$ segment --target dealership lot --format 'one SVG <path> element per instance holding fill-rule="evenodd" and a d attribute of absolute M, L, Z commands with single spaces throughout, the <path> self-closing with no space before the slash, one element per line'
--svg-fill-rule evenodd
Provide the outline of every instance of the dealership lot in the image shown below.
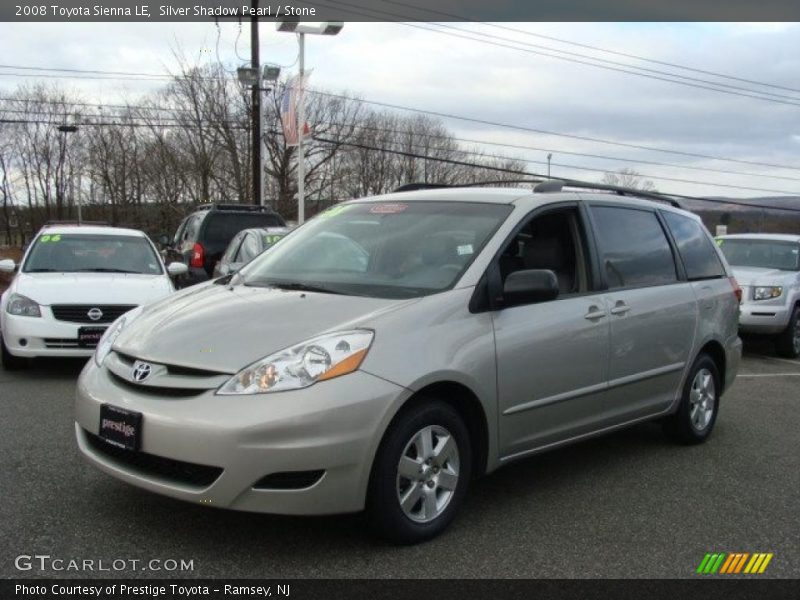
<path fill-rule="evenodd" d="M 67 560 L 152 560 L 193 560 L 194 569 L 174 576 L 300 577 L 691 577 L 706 552 L 774 552 L 765 576 L 800 577 L 800 534 L 796 525 L 800 507 L 800 362 L 780 359 L 758 344 L 748 344 L 738 380 L 725 397 L 713 437 L 705 446 L 678 447 L 666 440 L 657 426 L 649 424 L 518 462 L 474 483 L 461 517 L 444 536 L 419 546 L 394 548 L 369 536 L 360 516 L 293 518 L 222 511 L 163 498 L 116 481 L 82 461 L 75 446 L 72 416 L 74 387 L 82 362 L 41 361 L 21 373 L 0 372 L 0 488 L 3 502 L 0 506 L 0 576 L 110 576 L 115 572 L 16 571 L 15 556 L 41 554 Z M 121 570 L 119 576 L 164 576 L 163 572 Z"/>

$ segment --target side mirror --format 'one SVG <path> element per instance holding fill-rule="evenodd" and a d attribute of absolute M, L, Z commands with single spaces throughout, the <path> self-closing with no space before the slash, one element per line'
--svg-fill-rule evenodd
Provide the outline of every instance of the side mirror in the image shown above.
<path fill-rule="evenodd" d="M 0 261 L 0 272 L 11 273 L 15 272 L 16 266 L 15 262 L 11 259 L 4 259 Z"/>
<path fill-rule="evenodd" d="M 167 266 L 167 270 L 170 277 L 175 277 L 186 274 L 188 271 L 188 267 L 184 263 L 176 262 L 172 262 Z"/>
<path fill-rule="evenodd" d="M 553 271 L 544 269 L 514 271 L 508 275 L 504 283 L 503 292 L 504 306 L 511 306 L 541 302 L 552 300 L 558 296 L 559 290 L 557 277 Z"/>
<path fill-rule="evenodd" d="M 158 239 L 158 243 L 162 246 L 168 246 L 170 241 L 168 236 L 166 234 L 162 234 Z"/>

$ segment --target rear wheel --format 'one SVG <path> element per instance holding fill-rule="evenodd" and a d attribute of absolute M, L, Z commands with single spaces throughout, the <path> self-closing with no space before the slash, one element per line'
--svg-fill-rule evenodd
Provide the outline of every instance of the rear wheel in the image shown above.
<path fill-rule="evenodd" d="M 791 358 L 797 358 L 800 354 L 800 307 L 795 307 L 786 329 L 775 338 L 775 344 L 778 354 L 784 357 Z"/>
<path fill-rule="evenodd" d="M 687 444 L 696 444 L 704 442 L 712 432 L 717 417 L 719 402 L 720 379 L 717 367 L 714 361 L 706 354 L 701 354 L 695 362 L 685 383 L 680 404 L 676 413 L 664 420 L 664 429 L 668 436 L 679 442 Z"/>
<path fill-rule="evenodd" d="M 408 544 L 420 542 L 434 537 L 442 532 L 453 520 L 463 500 L 471 475 L 471 449 L 468 431 L 462 419 L 452 407 L 442 401 L 432 400 L 400 414 L 385 435 L 374 463 L 367 502 L 368 514 L 373 527 L 379 535 L 395 543 Z"/>
<path fill-rule="evenodd" d="M 28 359 L 22 357 L 18 357 L 11 354 L 0 336 L 0 351 L 2 355 L 2 364 L 4 369 L 10 371 L 20 370 L 26 368 L 28 365 Z"/>

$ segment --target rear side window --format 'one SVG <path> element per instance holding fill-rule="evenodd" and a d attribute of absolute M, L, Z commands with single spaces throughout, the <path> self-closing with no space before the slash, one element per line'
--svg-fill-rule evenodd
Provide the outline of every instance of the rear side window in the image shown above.
<path fill-rule="evenodd" d="M 664 231 L 655 213 L 649 211 L 619 207 L 596 207 L 592 208 L 603 271 L 610 289 L 651 286 L 677 282 L 677 275 L 672 251 Z"/>
<path fill-rule="evenodd" d="M 721 277 L 725 275 L 723 267 L 711 240 L 699 223 L 688 217 L 674 213 L 664 211 L 662 213 L 675 240 L 689 280 L 697 280 Z"/>
<path fill-rule="evenodd" d="M 277 216 L 271 214 L 255 213 L 226 213 L 222 211 L 212 212 L 209 216 L 204 235 L 204 239 L 210 244 L 226 245 L 236 233 L 245 229 L 261 227 L 272 227 L 284 225 Z"/>

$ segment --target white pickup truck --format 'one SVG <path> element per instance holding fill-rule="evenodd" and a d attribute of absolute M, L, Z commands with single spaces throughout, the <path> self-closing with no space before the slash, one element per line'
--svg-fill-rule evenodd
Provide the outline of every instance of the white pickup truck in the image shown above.
<path fill-rule="evenodd" d="M 744 333 L 765 334 L 774 336 L 777 351 L 783 356 L 794 358 L 800 356 L 800 235 L 762 234 L 737 234 L 716 237 L 716 240 L 730 265 L 742 291 L 740 319 L 740 331 Z"/>

